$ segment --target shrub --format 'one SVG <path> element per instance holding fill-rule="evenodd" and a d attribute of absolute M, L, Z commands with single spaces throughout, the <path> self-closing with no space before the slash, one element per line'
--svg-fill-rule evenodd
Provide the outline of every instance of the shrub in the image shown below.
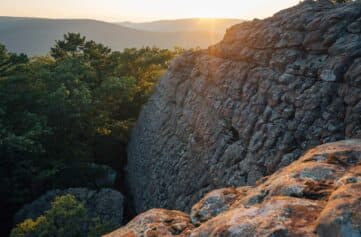
<path fill-rule="evenodd" d="M 10 237 L 77 237 L 84 237 L 89 236 L 94 237 L 99 236 L 112 230 L 115 227 L 110 223 L 97 217 L 93 218 L 88 216 L 88 212 L 83 203 L 79 202 L 73 195 L 63 195 L 65 196 L 56 197 L 52 204 L 51 209 L 47 211 L 42 215 L 34 220 L 28 219 L 16 226 L 12 231 Z"/>

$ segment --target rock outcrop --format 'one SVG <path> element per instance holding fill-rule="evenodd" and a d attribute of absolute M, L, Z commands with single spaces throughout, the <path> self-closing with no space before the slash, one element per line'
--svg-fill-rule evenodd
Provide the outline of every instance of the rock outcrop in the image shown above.
<path fill-rule="evenodd" d="M 124 198 L 122 194 L 117 191 L 110 189 L 102 189 L 98 191 L 91 190 L 84 188 L 72 188 L 64 190 L 53 190 L 49 191 L 31 203 L 26 205 L 20 210 L 16 213 L 15 218 L 15 224 L 20 223 L 26 219 L 35 219 L 41 215 L 46 211 L 50 209 L 52 203 L 55 197 L 69 194 L 74 195 L 77 200 L 81 201 L 87 209 L 90 217 L 98 217 L 102 220 L 112 224 L 114 226 L 121 226 L 123 219 L 123 206 Z"/>
<path fill-rule="evenodd" d="M 148 237 L 169 236 L 174 236 L 185 237 L 191 235 L 191 230 L 195 227 L 191 224 L 189 216 L 182 212 L 178 211 L 167 210 L 161 209 L 153 209 L 138 216 L 134 219 L 126 226 L 105 236 L 108 237 L 116 237 L 120 236 L 125 237 L 125 236 L 129 237 L 144 236 Z"/>
<path fill-rule="evenodd" d="M 109 237 L 136 237 L 167 236 L 216 237 L 226 236 L 259 237 L 307 236 L 312 237 L 356 237 L 361 236 L 361 140 L 348 140 L 319 146 L 309 151 L 295 162 L 271 175 L 262 178 L 255 187 L 226 188 L 214 191 L 208 194 L 193 207 L 189 218 L 185 213 L 177 211 L 170 211 L 159 209 L 154 209 L 138 216 L 124 227 L 106 236 Z"/>
<path fill-rule="evenodd" d="M 133 132 L 128 150 L 128 168 L 127 179 L 136 209 L 140 212 L 156 207 L 162 207 L 187 211 L 206 193 L 217 188 L 253 185 L 260 179 L 291 163 L 307 150 L 320 144 L 351 138 L 361 138 L 361 2 L 334 5 L 328 1 L 315 1 L 307 0 L 292 8 L 282 11 L 267 19 L 247 22 L 231 27 L 222 41 L 206 50 L 186 53 L 172 62 L 169 70 L 159 84 L 154 95 L 143 110 Z M 296 205 L 314 208 L 316 213 L 321 205 L 309 199 L 287 204 L 284 199 L 276 197 L 261 205 L 253 208 L 250 216 L 264 209 L 272 202 L 281 207 L 289 206 L 291 210 L 298 210 Z M 277 192 L 301 192 L 302 188 L 296 185 L 292 190 L 285 187 Z M 293 217 L 288 218 L 291 225 L 304 225 L 313 220 L 304 220 L 305 223 L 293 223 Z M 322 178 L 329 178 L 328 172 L 319 171 Z M 267 194 L 260 194 L 261 200 Z M 309 175 L 306 170 L 302 177 Z M 234 195 L 233 191 L 225 197 Z M 328 205 L 337 205 L 332 202 Z"/>

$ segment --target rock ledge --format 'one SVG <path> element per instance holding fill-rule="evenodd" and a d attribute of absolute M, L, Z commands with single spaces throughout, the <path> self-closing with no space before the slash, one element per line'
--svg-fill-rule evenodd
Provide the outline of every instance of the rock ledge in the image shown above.
<path fill-rule="evenodd" d="M 361 236 L 361 140 L 348 140 L 319 146 L 309 151 L 295 162 L 272 175 L 265 177 L 254 187 L 226 188 L 214 191 L 208 194 L 192 208 L 189 218 L 187 214 L 177 211 L 170 211 L 159 209 L 154 209 L 138 216 L 124 227 L 106 236 L 107 237 L 130 237 L 173 236 L 210 237 L 233 236 L 252 237 L 256 236 L 263 237 L 273 236 L 281 237 L 285 236 L 334 237 L 352 237 Z"/>

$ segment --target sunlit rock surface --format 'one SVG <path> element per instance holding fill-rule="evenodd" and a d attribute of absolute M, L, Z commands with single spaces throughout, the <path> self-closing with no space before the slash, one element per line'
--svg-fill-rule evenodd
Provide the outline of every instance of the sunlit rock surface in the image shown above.
<path fill-rule="evenodd" d="M 259 237 L 305 236 L 316 237 L 356 237 L 361 236 L 361 140 L 348 140 L 322 145 L 310 150 L 296 161 L 290 165 L 262 179 L 254 187 L 225 188 L 211 192 L 193 206 L 190 217 L 183 212 L 154 209 L 138 216 L 124 227 L 106 236 L 108 237 L 175 236 L 208 237 L 222 237 L 226 236 Z"/>
<path fill-rule="evenodd" d="M 186 53 L 174 61 L 166 75 L 159 84 L 155 93 L 143 110 L 132 135 L 128 153 L 129 157 L 127 179 L 137 212 L 160 207 L 188 211 L 206 193 L 217 188 L 253 185 L 260 179 L 291 163 L 307 150 L 320 144 L 351 138 L 361 138 L 361 2 L 334 5 L 327 1 L 308 1 L 280 12 L 268 19 L 251 21 L 231 27 L 221 42 L 207 50 Z M 333 170 L 319 170 L 314 171 L 305 170 L 299 178 L 307 178 L 316 172 L 320 178 L 333 178 Z M 297 193 L 301 187 L 297 186 L 277 191 L 286 193 Z"/>
<path fill-rule="evenodd" d="M 190 218 L 185 213 L 178 211 L 173 211 L 161 209 L 153 209 L 138 216 L 134 219 L 126 226 L 105 236 L 106 237 L 116 237 L 120 236 L 125 237 L 133 237 L 142 236 L 146 237 L 169 236 L 175 236 L 184 237 L 190 235 L 191 231 L 194 227 L 190 222 Z"/>

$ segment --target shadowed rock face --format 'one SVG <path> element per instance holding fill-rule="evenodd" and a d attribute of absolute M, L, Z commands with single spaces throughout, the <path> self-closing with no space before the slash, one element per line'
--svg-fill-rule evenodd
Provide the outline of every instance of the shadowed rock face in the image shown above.
<path fill-rule="evenodd" d="M 253 185 L 263 176 L 272 174 L 281 167 L 288 165 L 308 149 L 318 145 L 348 138 L 361 138 L 361 3 L 340 4 L 336 6 L 326 1 L 305 1 L 297 6 L 280 12 L 265 20 L 256 20 L 234 26 L 228 30 L 223 40 L 207 50 L 186 53 L 172 62 L 169 70 L 159 84 L 155 94 L 143 110 L 132 135 L 128 153 L 129 160 L 127 179 L 137 212 L 157 207 L 187 210 L 207 192 L 219 187 Z"/>
<path fill-rule="evenodd" d="M 240 236 L 245 237 L 284 237 L 288 236 L 311 237 L 357 237 L 361 235 L 361 140 L 348 140 L 339 142 L 322 145 L 310 150 L 304 155 L 290 165 L 281 169 L 272 175 L 262 178 L 255 187 L 225 188 L 213 191 L 208 194 L 193 207 L 189 218 L 185 213 L 158 209 L 154 209 L 138 216 L 124 227 L 108 235 L 108 237 L 175 236 L 208 237 Z"/>

